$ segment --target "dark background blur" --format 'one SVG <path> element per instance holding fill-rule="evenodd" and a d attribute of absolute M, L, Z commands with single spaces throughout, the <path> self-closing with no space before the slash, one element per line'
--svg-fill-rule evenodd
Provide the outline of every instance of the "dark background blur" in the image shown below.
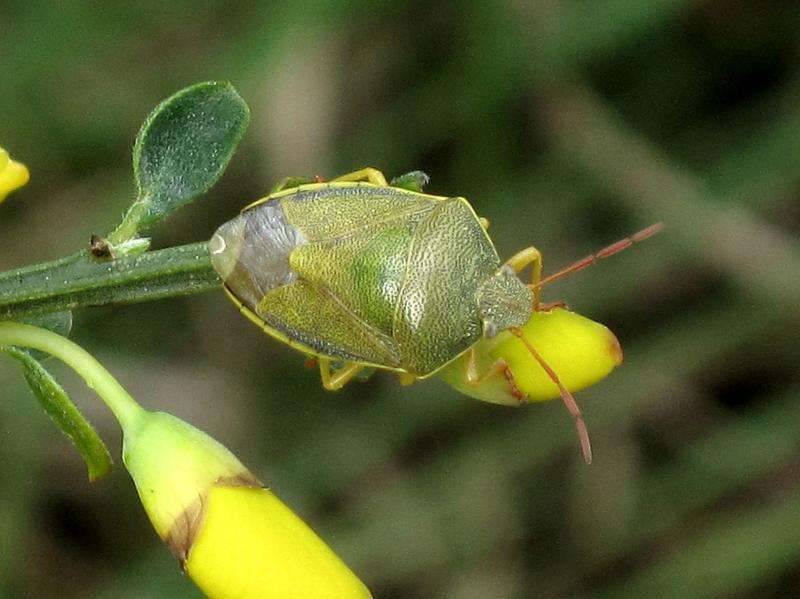
<path fill-rule="evenodd" d="M 780 597 L 800 594 L 800 202 L 800 7 L 795 0 L 553 0 L 498 2 L 143 2 L 129 3 L 0 1 L 0 144 L 31 167 L 32 181 L 0 210 L 0 270 L 58 257 L 86 245 L 90 234 L 109 231 L 133 196 L 129 153 L 140 122 L 158 101 L 195 80 L 231 79 L 254 112 L 250 130 L 220 185 L 154 232 L 155 248 L 208 239 L 215 228 L 287 175 L 335 176 L 370 164 L 393 176 L 419 167 L 432 175 L 431 193 L 465 195 L 492 223 L 491 231 L 502 257 L 532 243 L 543 251 L 547 272 L 660 219 L 668 228 L 645 244 L 549 289 L 546 299 L 560 299 L 618 333 L 627 361 L 602 384 L 578 394 L 594 443 L 596 463 L 583 466 L 570 418 L 557 402 L 516 409 L 480 404 L 435 381 L 404 389 L 385 374 L 328 395 L 299 355 L 262 335 L 219 293 L 140 305 L 78 310 L 73 336 L 109 367 L 142 403 L 181 415 L 225 443 L 328 541 L 379 597 Z M 124 469 L 91 486 L 78 456 L 38 409 L 12 364 L 0 363 L 0 597 L 195 597 L 197 593 L 152 531 Z M 119 455 L 119 432 L 109 413 L 71 373 L 54 365 L 57 374 Z"/>

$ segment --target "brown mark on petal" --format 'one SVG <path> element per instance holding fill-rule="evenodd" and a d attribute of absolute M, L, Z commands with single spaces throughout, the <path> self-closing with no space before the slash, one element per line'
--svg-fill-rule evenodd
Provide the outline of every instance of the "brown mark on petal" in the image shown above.
<path fill-rule="evenodd" d="M 616 366 L 623 364 L 624 355 L 623 357 L 623 351 L 619 342 L 615 335 L 609 331 L 609 338 L 608 342 L 609 350 Z"/>
<path fill-rule="evenodd" d="M 200 531 L 204 520 L 207 495 L 207 492 L 200 496 L 177 517 L 165 539 L 165 541 L 172 552 L 178 559 L 183 570 L 185 563 L 196 538 Z M 261 488 L 262 484 L 248 471 L 235 476 L 220 477 L 212 486 L 237 487 L 246 487 Z"/>

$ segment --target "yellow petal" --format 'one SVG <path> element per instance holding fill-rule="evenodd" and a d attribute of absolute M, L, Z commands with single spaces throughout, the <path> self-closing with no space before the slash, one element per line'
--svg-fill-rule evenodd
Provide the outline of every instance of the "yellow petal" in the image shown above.
<path fill-rule="evenodd" d="M 186 571 L 202 591 L 214 599 L 274 598 L 279 599 L 343 599 L 372 597 L 367 588 L 319 537 L 269 490 L 245 487 L 212 486 L 206 499 L 204 520 L 185 564 Z"/>
<path fill-rule="evenodd" d="M 557 308 L 549 311 L 536 312 L 522 328 L 525 338 L 551 367 L 567 389 L 574 392 L 600 381 L 622 362 L 622 352 L 615 336 L 605 326 L 566 309 Z M 484 372 L 500 358 L 506 362 L 515 385 L 525 401 L 541 401 L 559 397 L 559 390 L 522 342 L 509 332 L 504 331 L 492 339 L 483 339 L 475 346 L 478 374 Z M 467 382 L 466 370 L 469 354 L 465 354 L 444 369 L 440 374 L 441 378 L 465 394 L 487 402 L 514 405 L 521 404 L 519 394 L 515 395 L 507 378 L 501 375 L 483 381 L 480 385 L 472 386 Z"/>
<path fill-rule="evenodd" d="M 29 173 L 27 168 L 22 164 L 10 159 L 8 153 L 0 147 L 0 203 L 4 200 L 9 193 L 26 184 L 29 180 Z"/>

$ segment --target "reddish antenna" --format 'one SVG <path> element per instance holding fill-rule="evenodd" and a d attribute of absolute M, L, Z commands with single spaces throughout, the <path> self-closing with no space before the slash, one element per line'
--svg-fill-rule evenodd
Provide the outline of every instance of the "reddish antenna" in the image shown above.
<path fill-rule="evenodd" d="M 509 331 L 520 339 L 534 358 L 540 365 L 551 380 L 555 383 L 559 390 L 562 399 L 566 407 L 575 420 L 575 424 L 580 442 L 584 460 L 588 464 L 592 464 L 592 450 L 587 428 L 581 412 L 573 396 L 560 380 L 555 372 L 524 336 L 523 332 L 518 328 L 510 328 Z"/>
<path fill-rule="evenodd" d="M 527 286 L 533 290 L 536 300 L 538 300 L 538 293 L 541 288 L 555 281 L 585 268 L 603 259 L 607 258 L 649 238 L 663 229 L 663 223 L 656 223 L 609 246 L 579 260 L 557 272 L 541 279 L 536 283 Z M 521 329 L 512 327 L 508 330 L 520 339 L 534 358 L 558 388 L 562 399 L 566 407 L 574 419 L 584 459 L 587 464 L 592 464 L 592 451 L 588 431 L 580 410 L 574 398 L 570 392 L 563 384 L 555 372 L 525 337 Z"/>
<path fill-rule="evenodd" d="M 609 246 L 595 253 L 585 257 L 557 272 L 541 279 L 539 282 L 529 286 L 536 290 L 559 279 L 581 270 L 603 259 L 607 258 L 643 241 L 659 232 L 663 227 L 663 223 L 656 223 L 644 229 Z"/>

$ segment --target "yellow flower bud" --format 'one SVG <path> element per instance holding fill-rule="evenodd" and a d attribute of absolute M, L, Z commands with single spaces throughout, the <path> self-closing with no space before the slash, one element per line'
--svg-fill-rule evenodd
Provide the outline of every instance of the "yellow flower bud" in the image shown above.
<path fill-rule="evenodd" d="M 616 338 L 607 327 L 561 307 L 546 311 L 536 311 L 522 329 L 522 334 L 558 376 L 568 390 L 574 392 L 600 381 L 622 362 L 622 351 Z M 484 401 L 509 405 L 518 405 L 522 402 L 541 401 L 560 397 L 559 389 L 521 341 L 507 330 L 490 339 L 483 339 L 474 346 L 477 373 L 484 372 L 501 359 L 507 364 L 510 377 L 498 376 L 487 378 L 477 385 L 471 385 L 466 376 L 469 353 L 465 354 L 441 371 L 441 378 L 464 394 Z M 516 388 L 517 394 L 512 392 L 512 383 Z"/>
<path fill-rule="evenodd" d="M 29 180 L 29 173 L 25 165 L 10 159 L 8 152 L 0 147 L 0 203 L 4 200 L 9 193 L 26 184 Z"/>
<path fill-rule="evenodd" d="M 228 598 L 271 597 L 286 599 L 325 598 L 366 598 L 371 596 L 367 589 L 319 537 L 269 490 L 261 488 L 213 486 L 208 493 L 205 524 L 196 539 L 185 566 L 187 572 L 201 589 L 211 597 Z"/>
<path fill-rule="evenodd" d="M 124 461 L 135 483 L 144 508 L 159 535 L 165 540 L 199 588 L 211 598 L 367 598 L 371 596 L 366 587 L 321 539 L 269 490 L 264 488 L 230 451 L 206 434 L 169 414 L 144 412 L 125 428 Z"/>

